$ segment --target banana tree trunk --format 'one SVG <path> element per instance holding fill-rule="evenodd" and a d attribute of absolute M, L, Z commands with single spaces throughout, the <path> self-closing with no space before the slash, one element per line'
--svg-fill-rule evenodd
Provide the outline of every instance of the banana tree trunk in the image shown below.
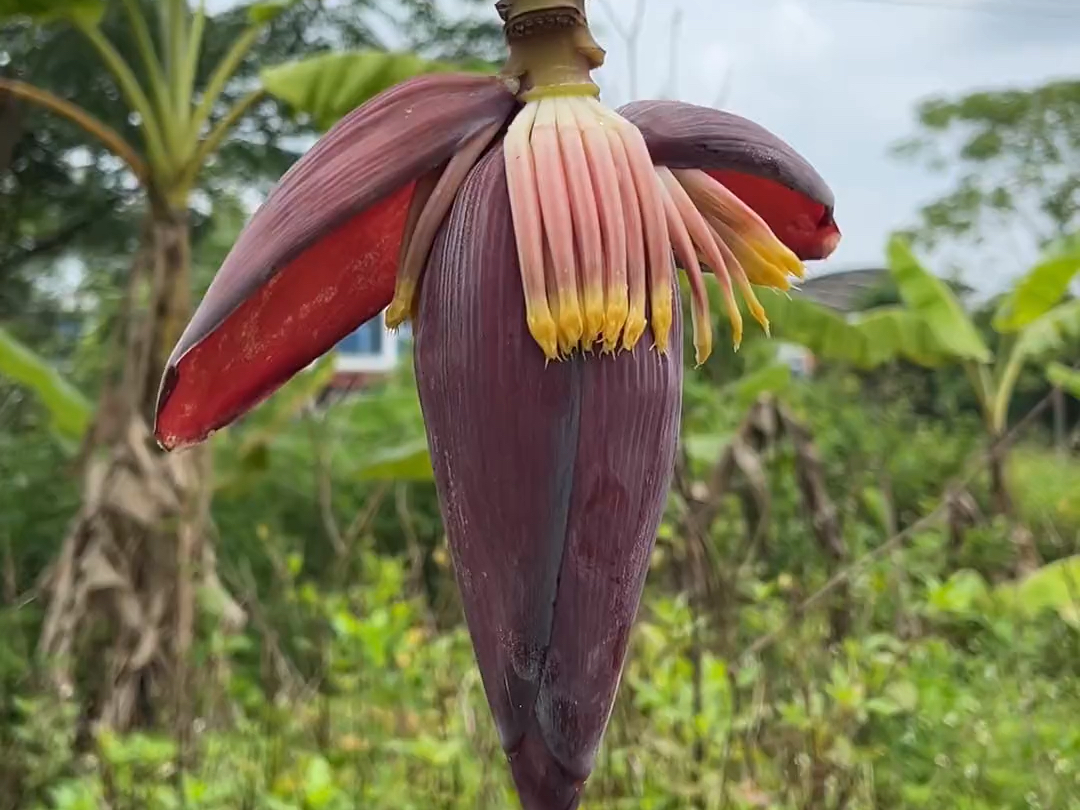
<path fill-rule="evenodd" d="M 1017 519 L 1007 477 L 1008 443 L 1000 440 L 995 441 L 989 457 L 990 496 L 992 513 L 1006 518 L 1010 529 L 1010 538 L 1016 553 L 1015 571 L 1018 576 L 1023 576 L 1037 569 L 1042 562 L 1035 541 L 1034 535 Z"/>
<path fill-rule="evenodd" d="M 991 506 L 994 514 L 1009 517 L 1013 515 L 1013 506 L 1007 480 L 1007 449 L 999 443 L 992 451 L 988 460 L 989 466 Z"/>
<path fill-rule="evenodd" d="M 218 581 L 208 534 L 211 470 L 205 447 L 167 456 L 158 450 L 149 427 L 159 380 L 167 355 L 187 317 L 190 306 L 190 235 L 186 215 L 163 205 L 153 205 L 133 266 L 121 319 L 118 367 L 105 387 L 82 457 L 82 503 L 47 580 L 48 610 L 38 646 L 52 683 L 62 694 L 79 696 L 87 731 L 98 724 L 120 729 L 172 722 L 181 740 L 186 739 L 191 713 L 188 657 L 193 640 L 198 590 L 209 590 L 223 606 L 222 620 L 236 628 L 245 616 Z"/>
<path fill-rule="evenodd" d="M 1057 387 L 1052 394 L 1053 423 L 1054 447 L 1059 456 L 1064 456 L 1067 450 L 1066 423 L 1066 405 L 1065 392 Z"/>

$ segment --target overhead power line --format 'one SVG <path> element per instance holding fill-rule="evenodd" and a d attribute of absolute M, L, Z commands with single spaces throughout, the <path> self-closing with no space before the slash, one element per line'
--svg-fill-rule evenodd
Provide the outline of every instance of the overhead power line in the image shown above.
<path fill-rule="evenodd" d="M 905 7 L 980 13 L 1003 14 L 1041 18 L 1072 19 L 1080 20 L 1080 4 L 1073 2 L 1050 3 L 1044 2 L 1007 2 L 1001 0 L 848 0 L 847 2 L 858 5 L 871 5 Z"/>

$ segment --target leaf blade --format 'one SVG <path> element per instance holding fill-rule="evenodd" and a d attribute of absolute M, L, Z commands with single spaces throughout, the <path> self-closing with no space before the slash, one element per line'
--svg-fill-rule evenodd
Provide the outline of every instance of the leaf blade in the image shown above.
<path fill-rule="evenodd" d="M 72 385 L 47 361 L 0 327 L 0 373 L 32 391 L 42 402 L 50 414 L 57 432 L 65 439 L 80 440 L 89 426 L 93 411 L 92 405 L 77 388 Z"/>
<path fill-rule="evenodd" d="M 359 472 L 359 479 L 367 481 L 428 482 L 433 480 L 433 471 L 426 437 L 404 442 L 397 446 L 391 447 L 375 454 L 363 464 Z"/>
<path fill-rule="evenodd" d="M 381 92 L 409 78 L 422 74 L 454 71 L 462 68 L 446 63 L 426 60 L 412 53 L 366 50 L 324 54 L 267 68 L 259 74 L 264 88 L 272 95 L 285 102 L 296 111 L 309 114 L 320 128 L 326 129 L 364 102 Z"/>
<path fill-rule="evenodd" d="M 104 15 L 105 7 L 105 0 L 0 0 L 0 20 L 21 17 L 28 18 L 38 23 L 49 23 L 61 20 L 74 20 L 85 25 L 96 26 Z"/>
<path fill-rule="evenodd" d="M 1080 398 L 1080 371 L 1075 370 L 1059 363 L 1052 363 L 1047 367 L 1046 374 L 1047 378 L 1050 383 L 1077 398 Z"/>
<path fill-rule="evenodd" d="M 1021 362 L 1043 356 L 1063 348 L 1067 340 L 1080 338 L 1080 298 L 1060 305 L 1050 310 L 1027 326 L 1020 334 L 1015 345 L 1013 354 Z"/>
<path fill-rule="evenodd" d="M 1032 268 L 1017 284 L 998 307 L 993 320 L 994 329 L 1005 334 L 1019 331 L 1057 305 L 1066 294 L 1072 281 L 1080 271 L 1080 238 L 1064 249 Z"/>
<path fill-rule="evenodd" d="M 757 291 L 773 325 L 778 338 L 802 345 L 823 360 L 847 364 L 862 370 L 870 370 L 897 360 L 905 360 L 930 368 L 941 365 L 951 353 L 940 345 L 930 325 L 920 316 L 899 307 L 881 307 L 851 318 L 816 302 L 797 296 L 787 297 L 776 291 L 762 289 Z"/>
<path fill-rule="evenodd" d="M 946 283 L 925 269 L 919 262 L 905 240 L 900 237 L 892 237 L 887 250 L 889 269 L 908 308 L 925 319 L 940 347 L 955 357 L 988 364 L 992 357 L 977 328 Z"/>

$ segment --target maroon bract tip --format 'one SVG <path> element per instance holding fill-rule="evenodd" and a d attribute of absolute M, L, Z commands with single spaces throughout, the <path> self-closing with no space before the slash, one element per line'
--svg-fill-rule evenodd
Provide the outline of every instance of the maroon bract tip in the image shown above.
<path fill-rule="evenodd" d="M 756 211 L 784 244 L 803 260 L 822 259 L 833 253 L 841 237 L 833 217 L 834 199 L 832 191 L 814 168 L 785 142 L 758 124 L 731 113 L 676 101 L 635 101 L 618 110 L 642 131 L 655 163 L 673 168 L 695 168 L 707 171 Z"/>

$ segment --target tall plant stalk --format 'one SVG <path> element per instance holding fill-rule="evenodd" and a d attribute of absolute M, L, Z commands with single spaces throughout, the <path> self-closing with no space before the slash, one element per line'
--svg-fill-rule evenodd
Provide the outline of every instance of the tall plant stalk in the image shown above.
<path fill-rule="evenodd" d="M 51 683 L 63 694 L 74 694 L 77 683 L 91 685 L 81 697 L 89 725 L 103 724 L 122 729 L 169 719 L 183 741 L 190 726 L 189 663 L 200 590 L 215 592 L 225 621 L 233 625 L 243 621 L 243 613 L 224 591 L 214 573 L 213 552 L 207 530 L 212 477 L 208 452 L 202 448 L 168 458 L 158 451 L 149 429 L 162 368 L 191 310 L 191 250 L 188 205 L 201 171 L 236 123 L 264 94 L 258 87 L 223 112 L 216 109 L 227 86 L 281 4 L 252 6 L 249 27 L 235 40 L 202 89 L 196 87 L 207 17 L 203 2 L 192 11 L 185 0 L 166 0 L 145 6 L 134 0 L 119 0 L 138 55 L 137 68 L 126 60 L 99 26 L 106 7 L 72 3 L 58 14 L 84 35 L 115 82 L 137 124 L 142 143 L 134 145 L 79 106 L 26 82 L 0 79 L 0 92 L 67 118 L 125 162 L 146 196 L 146 217 L 141 242 L 132 263 L 119 330 L 122 350 L 103 392 L 84 446 L 82 502 L 45 584 L 49 603 L 38 647 Z M 90 640 L 89 630 L 103 623 L 110 628 L 107 655 L 101 659 L 100 639 Z M 76 677 L 88 671 L 101 677 Z"/>

